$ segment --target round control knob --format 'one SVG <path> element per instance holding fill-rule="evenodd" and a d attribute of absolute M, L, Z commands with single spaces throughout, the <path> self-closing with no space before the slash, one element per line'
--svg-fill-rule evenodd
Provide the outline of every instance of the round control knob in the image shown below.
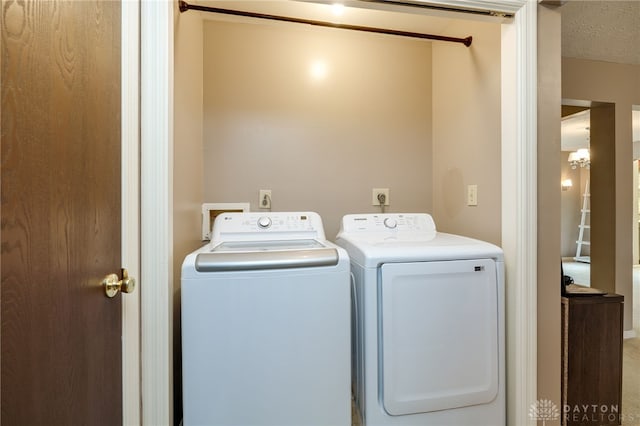
<path fill-rule="evenodd" d="M 259 227 L 265 229 L 270 227 L 272 223 L 272 221 L 269 217 L 263 216 L 258 219 L 257 223 Z"/>
<path fill-rule="evenodd" d="M 391 218 L 385 218 L 383 223 L 384 223 L 385 226 L 390 229 L 395 229 L 397 226 L 397 222 L 395 219 Z"/>

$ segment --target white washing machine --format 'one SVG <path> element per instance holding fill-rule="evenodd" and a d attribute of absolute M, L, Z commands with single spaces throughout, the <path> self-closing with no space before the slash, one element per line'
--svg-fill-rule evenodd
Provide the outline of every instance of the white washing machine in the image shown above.
<path fill-rule="evenodd" d="M 215 219 L 211 243 L 185 257 L 182 269 L 181 303 L 182 333 L 183 417 L 185 426 L 203 425 L 342 426 L 351 425 L 350 340 L 350 273 L 349 260 L 345 250 L 325 240 L 321 218 L 315 213 L 269 213 L 223 213 Z"/>
<path fill-rule="evenodd" d="M 504 286 L 503 250 L 494 245 L 465 237 L 437 232 L 431 216 L 426 214 L 363 214 L 344 216 L 336 243 L 346 249 L 350 257 L 355 286 L 353 346 L 353 376 L 354 400 L 363 425 L 505 426 Z"/>

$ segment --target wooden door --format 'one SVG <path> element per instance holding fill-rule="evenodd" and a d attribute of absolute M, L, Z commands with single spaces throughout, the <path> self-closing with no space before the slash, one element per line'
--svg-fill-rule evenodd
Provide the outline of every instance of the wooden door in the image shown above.
<path fill-rule="evenodd" d="M 120 62 L 120 3 L 115 1 L 3 0 L 1 14 L 1 197 L 1 419 L 3 425 L 114 425 L 122 423 L 121 334 L 121 294 L 112 299 L 106 297 L 100 283 L 105 274 L 119 271 L 121 259 L 120 154 Z"/>

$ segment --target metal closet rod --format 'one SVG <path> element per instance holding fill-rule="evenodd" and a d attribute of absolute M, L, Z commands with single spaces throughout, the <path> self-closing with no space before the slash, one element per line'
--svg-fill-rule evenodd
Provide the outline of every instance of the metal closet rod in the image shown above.
<path fill-rule="evenodd" d="M 179 0 L 179 8 L 180 12 L 185 12 L 189 10 L 193 10 L 247 17 L 280 21 L 304 24 L 323 27 L 336 28 L 359 31 L 416 38 L 450 42 L 461 43 L 468 47 L 472 44 L 472 35 L 465 38 L 459 38 L 436 35 L 395 30 L 372 27 L 368 27 L 312 20 L 275 15 L 258 13 L 236 10 L 189 4 L 183 0 Z"/>

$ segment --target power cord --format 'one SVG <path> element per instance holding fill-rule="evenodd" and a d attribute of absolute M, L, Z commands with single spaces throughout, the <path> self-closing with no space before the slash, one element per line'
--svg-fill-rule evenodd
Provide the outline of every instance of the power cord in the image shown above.
<path fill-rule="evenodd" d="M 384 193 L 380 193 L 377 195 L 377 199 L 379 203 L 381 209 L 381 213 L 384 213 L 385 208 L 384 208 L 386 200 L 386 197 Z"/>
<path fill-rule="evenodd" d="M 264 194 L 262 201 L 261 199 L 261 204 L 260 208 L 263 209 L 267 209 L 267 207 L 270 212 L 271 210 L 271 198 L 269 194 Z"/>

